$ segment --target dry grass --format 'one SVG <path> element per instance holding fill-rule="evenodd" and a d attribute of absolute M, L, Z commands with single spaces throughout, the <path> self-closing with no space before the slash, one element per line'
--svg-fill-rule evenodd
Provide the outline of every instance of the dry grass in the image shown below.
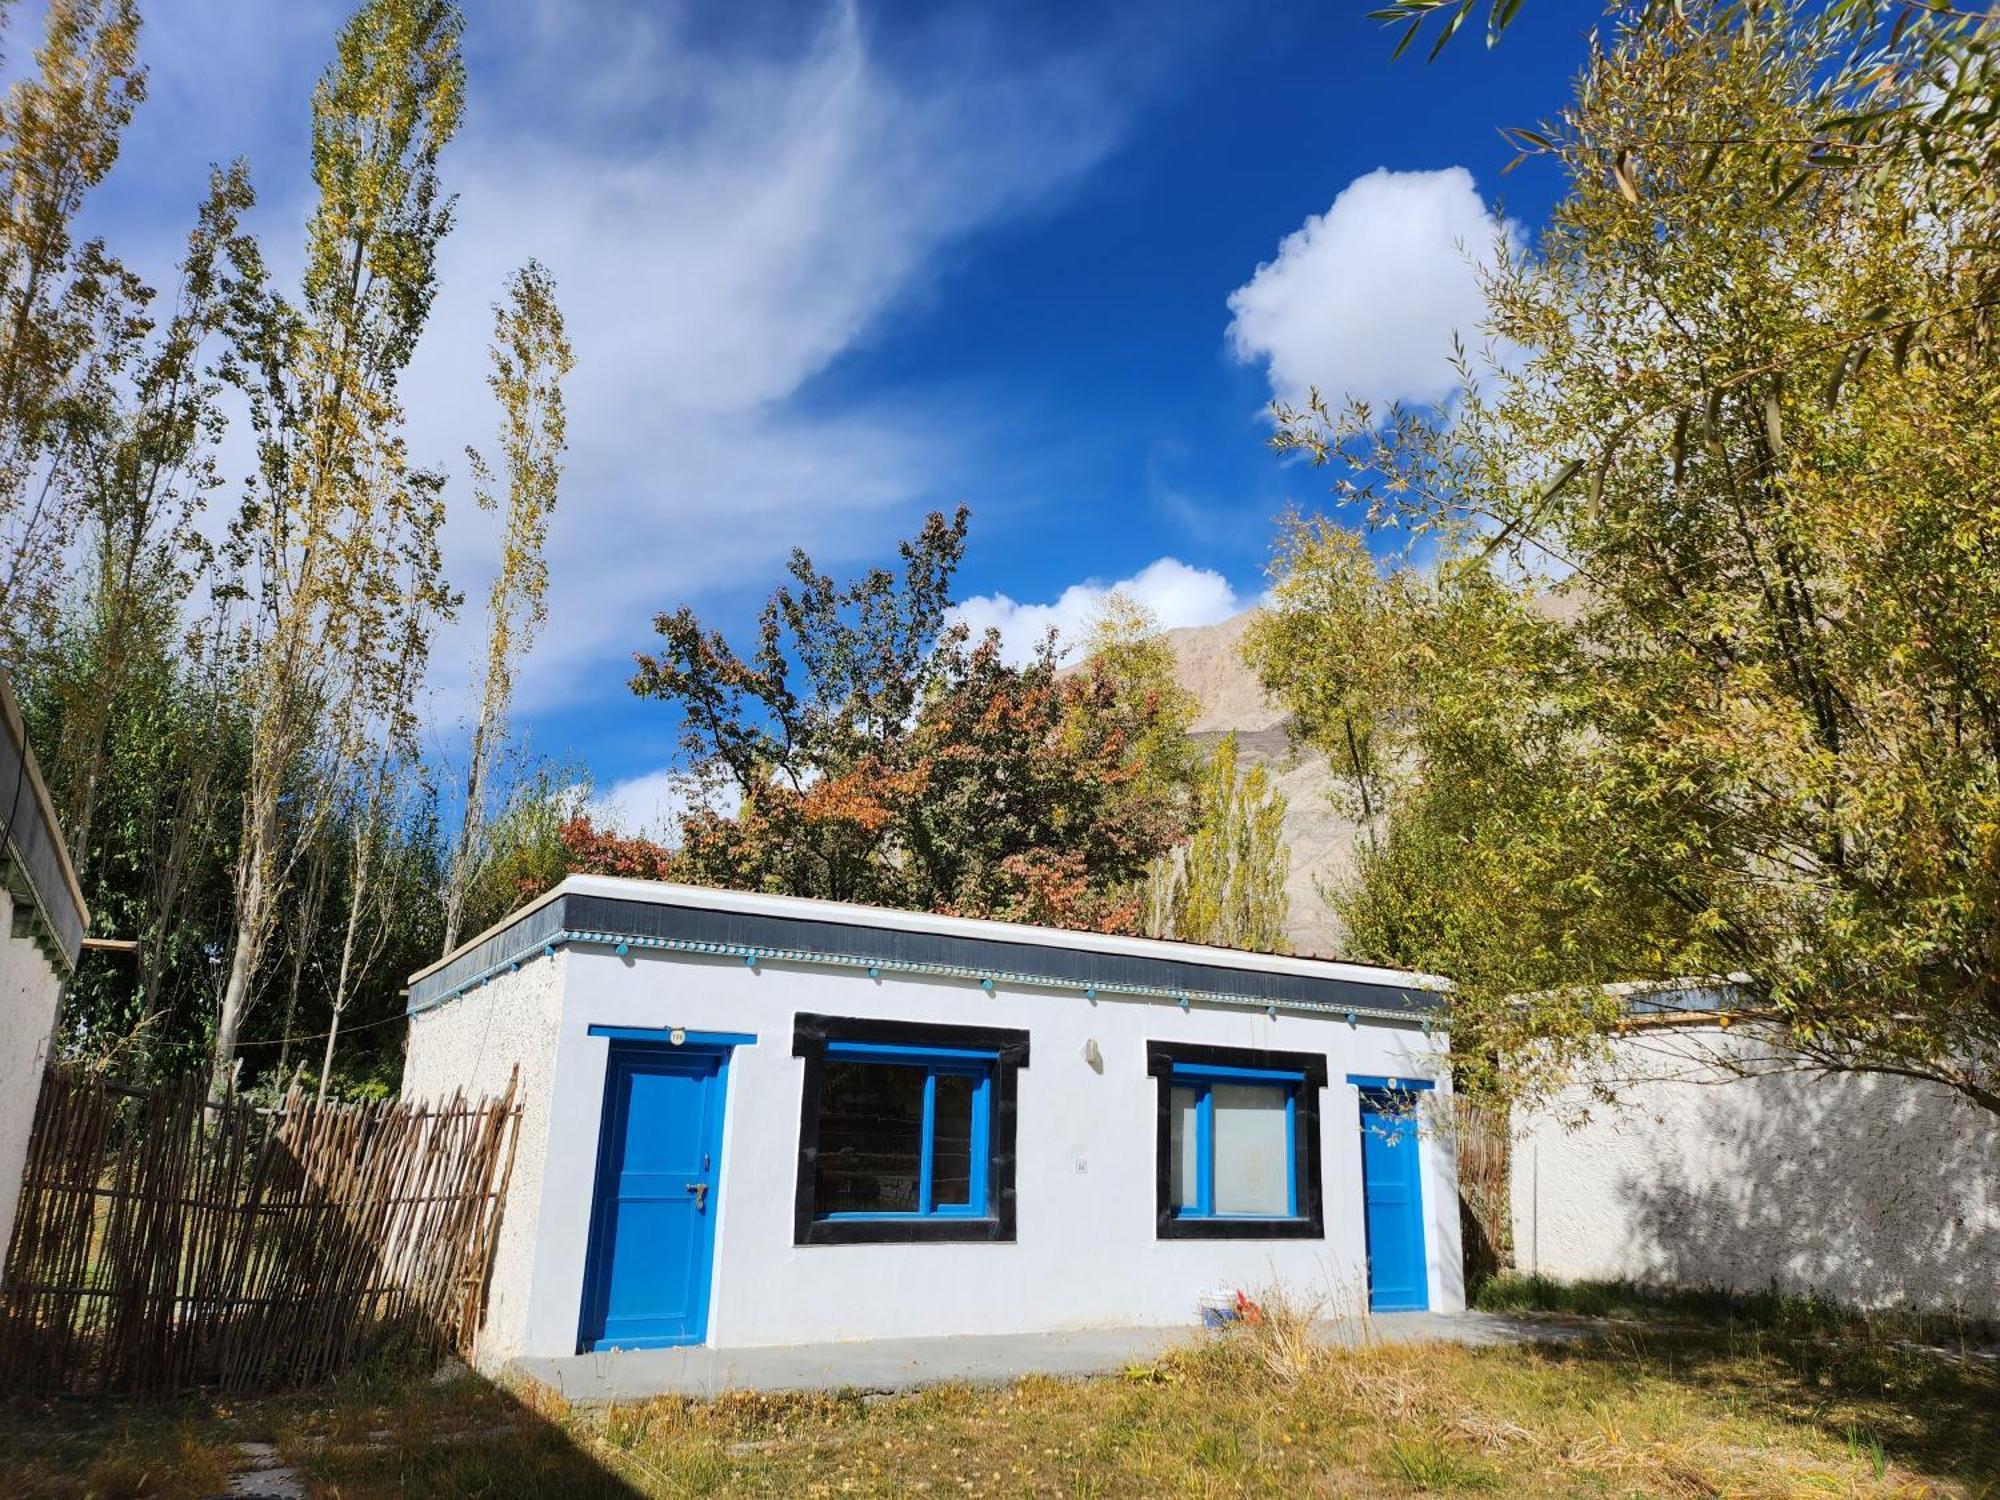
<path fill-rule="evenodd" d="M 843 1394 L 666 1399 L 603 1411 L 572 1410 L 544 1393 L 504 1391 L 470 1377 L 448 1384 L 348 1384 L 315 1403 L 297 1399 L 228 1412 L 128 1415 L 93 1427 L 16 1421 L 0 1448 L 0 1493 L 57 1496 L 214 1493 L 219 1446 L 252 1437 L 276 1442 L 326 1496 L 669 1496 L 702 1495 L 1400 1496 L 1432 1493 L 1553 1496 L 1988 1496 L 2000 1500 L 2000 1375 L 1991 1362 L 1879 1342 L 1806 1341 L 1739 1324 L 1616 1334 L 1571 1345 L 1476 1350 L 1442 1345 L 1328 1349 L 1310 1337 L 1303 1310 L 1264 1298 L 1264 1320 L 1104 1381 L 1029 1379 L 999 1390 L 946 1387 L 886 1400 Z"/>

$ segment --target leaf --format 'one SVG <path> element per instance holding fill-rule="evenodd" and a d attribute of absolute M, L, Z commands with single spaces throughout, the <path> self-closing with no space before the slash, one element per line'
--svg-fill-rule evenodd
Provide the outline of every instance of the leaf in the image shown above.
<path fill-rule="evenodd" d="M 1612 171 L 1614 179 L 1622 195 L 1634 206 L 1638 206 L 1641 201 L 1636 185 L 1627 168 L 1627 163 L 1630 153 L 1628 148 L 1620 148 L 1612 161 Z"/>
<path fill-rule="evenodd" d="M 1474 0 L 1464 0 L 1443 27 L 1438 38 L 1427 57 L 1427 61 L 1435 61 L 1470 12 Z"/>
<path fill-rule="evenodd" d="M 1892 344 L 1892 367 L 1897 374 L 1903 373 L 1907 363 L 1908 354 L 1924 320 L 1916 319 L 1905 325 L 1897 334 Z"/>
<path fill-rule="evenodd" d="M 1583 466 L 1583 459 L 1575 459 L 1566 464 L 1553 481 L 1545 490 L 1540 498 L 1539 504 L 1545 504 L 1551 500 L 1572 481 Z"/>

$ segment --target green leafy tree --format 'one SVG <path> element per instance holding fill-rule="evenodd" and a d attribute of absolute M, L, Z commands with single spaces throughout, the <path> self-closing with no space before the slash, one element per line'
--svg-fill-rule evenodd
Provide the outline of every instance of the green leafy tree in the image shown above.
<path fill-rule="evenodd" d="M 482 835 L 486 851 L 468 887 L 461 921 L 465 932 L 478 933 L 554 886 L 568 873 L 630 873 L 601 867 L 576 854 L 576 843 L 592 835 L 586 808 L 588 786 L 581 777 L 549 763 L 528 764 L 512 781 L 490 815 Z"/>
<path fill-rule="evenodd" d="M 1137 599 L 1115 590 L 1107 596 L 1087 626 L 1080 644 L 1084 672 L 1104 678 L 1112 688 L 1111 702 L 1127 721 L 1110 726 L 1122 735 L 1142 769 L 1135 788 L 1140 795 L 1169 798 L 1184 794 L 1197 775 L 1198 754 L 1189 733 L 1200 711 L 1195 695 L 1180 682 L 1177 660 L 1153 612 Z"/>
<path fill-rule="evenodd" d="M 81 491 L 76 508 L 85 539 L 61 630 L 71 637 L 63 671 L 51 677 L 68 695 L 60 715 L 60 732 L 45 745 L 52 784 L 74 859 L 87 864 L 100 793 L 107 773 L 112 721 L 128 668 L 173 632 L 215 556 L 201 526 L 207 495 L 219 484 L 215 448 L 224 426 L 219 381 L 204 356 L 223 324 L 231 291 L 222 262 L 240 240 L 239 220 L 253 200 L 241 165 L 215 174 L 183 260 L 179 285 L 163 326 L 156 328 L 150 313 L 152 289 L 133 285 L 128 307 L 92 361 L 93 371 L 72 403 L 66 439 L 69 467 Z"/>
<path fill-rule="evenodd" d="M 1275 788 L 1262 764 L 1240 771 L 1234 734 L 1224 736 L 1213 748 L 1193 788 L 1192 833 L 1185 848 L 1156 865 L 1152 884 L 1150 929 L 1161 936 L 1265 952 L 1288 952 L 1289 897 L 1286 888 L 1291 858 L 1282 831 L 1288 800 Z"/>
<path fill-rule="evenodd" d="M 1374 527 L 1422 537 L 1428 563 L 1351 592 L 1361 650 L 1321 662 L 1327 694 L 1372 702 L 1378 759 L 1391 776 L 1390 838 L 1349 907 L 1383 956 L 1454 973 L 1458 1034 L 1524 1068 L 1602 1020 L 1601 982 L 1732 975 L 1745 1011 L 1774 1028 L 1801 1066 L 1929 1078 L 2000 1111 L 2000 557 L 2000 424 L 1986 253 L 1997 231 L 1994 187 L 1935 157 L 1935 135 L 1884 135 L 1866 174 L 1815 170 L 1820 114 L 1845 41 L 1812 10 L 1688 3 L 1635 18 L 1591 64 L 1568 111 L 1542 131 L 1569 184 L 1538 257 L 1505 256 L 1489 281 L 1490 331 L 1517 351 L 1441 413 L 1312 407 L 1286 414 L 1280 441 L 1344 470 L 1336 492 Z"/>
<path fill-rule="evenodd" d="M 122 135 L 146 89 L 137 53 L 139 20 L 133 0 L 50 0 L 34 68 L 14 79 L 0 108 L 0 659 L 21 673 L 53 634 L 63 601 L 70 533 L 89 488 L 76 463 L 76 437 L 97 421 L 110 377 L 103 366 L 132 344 L 129 322 L 145 291 L 96 239 L 76 243 L 76 216 L 116 161 Z"/>
<path fill-rule="evenodd" d="M 1267 691 L 1290 709 L 1286 732 L 1293 740 L 1318 750 L 1335 772 L 1347 797 L 1346 812 L 1360 820 L 1366 840 L 1373 843 L 1385 793 L 1375 726 L 1377 715 L 1398 713 L 1405 705 L 1386 700 L 1397 679 L 1392 665 L 1403 646 L 1393 592 L 1384 590 L 1365 540 L 1338 527 L 1293 513 L 1282 519 L 1273 561 L 1271 601 L 1253 621 L 1244 639 L 1243 654 Z"/>
<path fill-rule="evenodd" d="M 66 1053 L 140 1078 L 204 1062 L 221 975 L 214 956 L 227 952 L 233 923 L 230 877 L 247 730 L 239 709 L 236 660 L 227 635 L 184 635 L 175 590 L 133 599 L 113 691 L 103 715 L 104 754 L 96 778 L 92 837 L 79 866 L 95 932 L 138 942 L 136 954 L 85 952 L 63 1004 L 61 1045 Z M 34 744 L 64 744 L 68 738 L 64 720 L 106 676 L 100 632 L 65 628 L 45 652 L 24 710 Z"/>

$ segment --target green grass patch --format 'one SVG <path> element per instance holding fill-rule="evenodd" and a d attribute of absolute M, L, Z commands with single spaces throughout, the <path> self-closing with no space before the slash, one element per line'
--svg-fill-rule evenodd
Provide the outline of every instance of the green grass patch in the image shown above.
<path fill-rule="evenodd" d="M 1992 1362 L 1882 1339 L 1809 1337 L 1783 1322 L 1676 1314 L 1560 1345 L 1473 1349 L 1450 1345 L 1321 1348 L 1274 1325 L 1197 1340 L 1155 1362 L 1097 1381 L 1032 1378 L 1004 1388 L 944 1387 L 881 1400 L 845 1393 L 654 1400 L 607 1409 L 572 1408 L 537 1387 L 513 1391 L 469 1375 L 445 1382 L 354 1379 L 314 1395 L 170 1409 L 13 1408 L 0 1423 L 0 1494 L 72 1497 L 217 1494 L 239 1441 L 273 1441 L 319 1496 L 364 1497 L 1002 1496 L 1473 1495 L 1532 1496 L 1726 1495 L 2000 1496 L 2000 1374 Z"/>

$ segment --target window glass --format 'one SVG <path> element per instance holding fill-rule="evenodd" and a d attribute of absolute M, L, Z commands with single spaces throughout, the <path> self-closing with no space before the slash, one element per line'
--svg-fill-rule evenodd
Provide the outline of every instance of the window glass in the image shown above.
<path fill-rule="evenodd" d="M 1028 1058 L 1026 1032 L 800 1014 L 794 1036 L 794 1055 L 804 1060 L 804 1113 L 801 1119 L 793 1202 L 794 1243 L 801 1245 L 1014 1240 L 1015 1120 L 1013 1078 Z"/>
<path fill-rule="evenodd" d="M 932 1207 L 964 1207 L 970 1204 L 972 1174 L 973 1114 L 977 1079 L 967 1074 L 939 1073 L 935 1082 L 932 1188 Z"/>
<path fill-rule="evenodd" d="M 1212 1090 L 1213 1180 L 1213 1212 L 1218 1215 L 1284 1215 L 1290 1212 L 1290 1157 L 1287 1112 L 1288 1090 L 1282 1087 L 1216 1083 Z"/>
<path fill-rule="evenodd" d="M 822 1073 L 814 1213 L 913 1213 L 918 1211 L 926 1068 L 885 1063 L 828 1060 Z"/>
<path fill-rule="evenodd" d="M 1176 1210 L 1194 1209 L 1197 1205 L 1199 1168 L 1196 1115 L 1200 1094 L 1195 1088 L 1175 1086 L 1171 1091 L 1170 1114 L 1170 1137 L 1171 1201 Z"/>

